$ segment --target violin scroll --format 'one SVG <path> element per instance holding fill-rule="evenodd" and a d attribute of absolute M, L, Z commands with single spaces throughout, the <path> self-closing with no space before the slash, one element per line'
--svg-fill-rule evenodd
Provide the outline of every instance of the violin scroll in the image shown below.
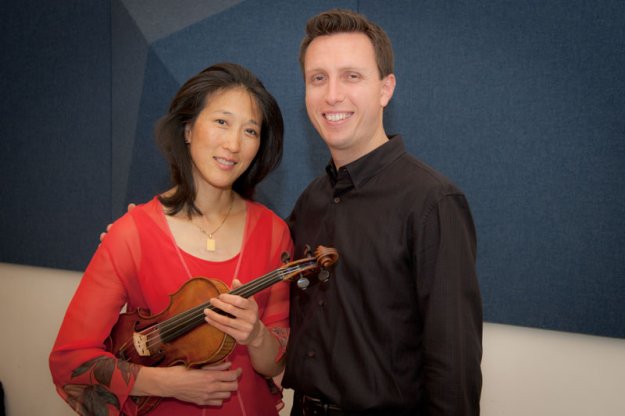
<path fill-rule="evenodd" d="M 316 264 L 309 266 L 309 271 L 318 270 L 317 278 L 321 282 L 326 282 L 329 278 L 330 274 L 327 269 L 329 267 L 336 263 L 339 256 L 337 250 L 333 248 L 322 246 L 321 245 L 316 248 L 314 252 L 314 258 L 312 255 L 312 251 L 309 245 L 305 245 L 305 254 L 309 260 L 314 259 Z M 310 282 L 303 272 L 298 274 L 299 277 L 297 281 L 297 287 L 302 290 L 306 290 L 310 284 Z"/>
<path fill-rule="evenodd" d="M 317 262 L 321 267 L 326 268 L 331 266 L 335 264 L 339 257 L 338 253 L 336 249 L 319 245 L 315 251 L 315 257 Z"/>

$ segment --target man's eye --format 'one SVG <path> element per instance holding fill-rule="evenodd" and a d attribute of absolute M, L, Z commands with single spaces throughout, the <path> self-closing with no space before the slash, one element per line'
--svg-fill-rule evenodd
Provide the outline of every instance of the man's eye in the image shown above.
<path fill-rule="evenodd" d="M 228 123 L 224 120 L 222 119 L 218 119 L 217 118 L 216 123 L 221 125 L 225 125 Z"/>

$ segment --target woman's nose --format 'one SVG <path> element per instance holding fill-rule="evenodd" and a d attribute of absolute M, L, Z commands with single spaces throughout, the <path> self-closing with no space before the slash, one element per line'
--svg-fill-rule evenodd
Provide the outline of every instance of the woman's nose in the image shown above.
<path fill-rule="evenodd" d="M 227 133 L 223 143 L 223 147 L 230 151 L 234 153 L 238 152 L 240 148 L 240 138 L 241 136 L 237 129 L 232 129 Z"/>

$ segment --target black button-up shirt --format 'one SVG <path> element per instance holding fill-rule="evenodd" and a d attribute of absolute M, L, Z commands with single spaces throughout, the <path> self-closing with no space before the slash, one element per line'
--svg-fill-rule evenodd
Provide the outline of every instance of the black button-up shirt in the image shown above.
<path fill-rule="evenodd" d="M 330 163 L 326 175 L 316 178 L 300 196 L 288 220 L 295 244 L 296 258 L 302 257 L 305 245 L 336 247 L 340 257 L 326 283 L 312 279 L 309 287 L 304 291 L 293 288 L 291 292 L 291 328 L 284 385 L 302 394 L 326 400 L 344 409 L 353 411 L 415 409 L 415 414 L 478 414 L 481 388 L 481 347 L 482 317 L 481 302 L 475 269 L 476 239 L 474 226 L 468 204 L 462 192 L 443 176 L 407 153 L 401 137 L 397 136 L 365 156 L 337 170 Z"/>

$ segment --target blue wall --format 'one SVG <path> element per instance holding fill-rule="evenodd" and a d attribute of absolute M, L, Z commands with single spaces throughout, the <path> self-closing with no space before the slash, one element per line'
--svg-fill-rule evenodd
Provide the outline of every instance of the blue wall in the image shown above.
<path fill-rule="evenodd" d="M 33 0 L 16 3 L 3 1 L 0 6 L 0 179 L 1 210 L 0 215 L 0 261 L 70 269 L 82 269 L 97 246 L 99 232 L 110 219 L 111 207 L 111 58 L 110 6 L 106 2 L 56 1 Z"/>
<path fill-rule="evenodd" d="M 625 338 L 625 75 L 625 3 L 619 0 L 588 1 L 568 0 L 501 2 L 435 1 L 314 1 L 264 0 L 192 2 L 183 10 L 170 0 L 96 2 L 31 0 L 14 9 L 2 4 L 1 68 L 0 171 L 2 206 L 0 213 L 0 261 L 78 270 L 85 267 L 98 242 L 98 235 L 105 225 L 125 211 L 126 203 L 145 201 L 168 186 L 167 166 L 153 144 L 152 128 L 183 81 L 211 63 L 234 60 L 254 70 L 274 94 L 283 109 L 287 133 L 284 163 L 259 189 L 257 198 L 285 217 L 302 188 L 321 171 L 330 156 L 306 118 L 297 52 L 307 17 L 336 5 L 359 10 L 386 28 L 395 46 L 398 87 L 384 119 L 388 133 L 402 132 L 412 153 L 452 178 L 466 192 L 473 210 L 479 237 L 479 275 L 487 321 Z"/>

